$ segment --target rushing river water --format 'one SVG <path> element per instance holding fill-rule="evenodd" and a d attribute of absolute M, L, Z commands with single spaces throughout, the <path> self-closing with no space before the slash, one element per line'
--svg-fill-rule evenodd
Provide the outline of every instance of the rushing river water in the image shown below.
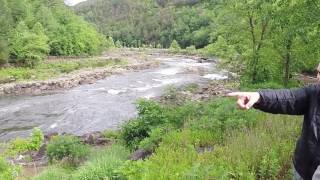
<path fill-rule="evenodd" d="M 118 128 L 121 123 L 136 116 L 136 111 L 134 103 L 138 98 L 150 98 L 160 96 L 165 88 L 169 85 L 179 86 L 185 84 L 197 82 L 206 82 L 211 79 L 222 79 L 227 77 L 223 73 L 219 73 L 215 68 L 215 63 L 200 63 L 194 60 L 176 56 L 168 57 L 159 55 L 154 58 L 160 61 L 161 65 L 157 68 L 115 75 L 110 76 L 93 84 L 80 86 L 73 89 L 46 95 L 36 96 L 27 96 L 5 97 L 0 98 L 0 140 L 7 140 L 14 137 L 20 136 L 24 137 L 30 134 L 30 130 L 34 127 L 40 127 L 45 133 L 52 132 L 65 132 L 79 135 L 90 132 Z"/>

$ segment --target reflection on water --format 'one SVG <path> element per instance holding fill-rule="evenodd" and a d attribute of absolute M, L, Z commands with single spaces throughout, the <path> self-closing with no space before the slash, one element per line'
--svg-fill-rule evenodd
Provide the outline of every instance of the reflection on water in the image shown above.
<path fill-rule="evenodd" d="M 156 57 L 163 63 L 159 68 L 127 73 L 120 75 L 113 75 L 101 80 L 94 84 L 81 86 L 68 91 L 39 96 L 2 97 L 0 100 L 0 139 L 5 140 L 17 136 L 27 136 L 32 128 L 38 126 L 46 132 L 63 132 L 76 134 L 80 135 L 91 131 L 95 131 L 118 128 L 120 123 L 133 117 L 137 114 L 134 103 L 138 98 L 150 98 L 159 96 L 167 85 L 173 85 L 177 86 L 188 83 L 197 82 L 206 82 L 210 79 L 217 79 L 226 78 L 226 76 L 215 73 L 214 63 L 199 63 L 191 59 L 184 59 L 180 57 L 165 58 L 163 57 Z M 201 72 L 208 75 L 202 76 L 198 73 L 191 73 L 186 70 L 191 67 L 195 67 Z"/>

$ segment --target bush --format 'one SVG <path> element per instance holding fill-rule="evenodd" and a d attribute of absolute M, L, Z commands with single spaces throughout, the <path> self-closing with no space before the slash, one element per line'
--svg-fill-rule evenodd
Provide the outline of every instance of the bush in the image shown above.
<path fill-rule="evenodd" d="M 212 44 L 207 45 L 203 50 L 204 55 L 209 56 L 216 56 L 225 59 L 231 59 L 235 57 L 237 53 L 234 47 L 228 44 L 225 39 L 221 36 L 219 36 L 216 42 Z"/>
<path fill-rule="evenodd" d="M 136 119 L 131 120 L 122 125 L 121 132 L 121 139 L 124 140 L 125 144 L 132 149 L 134 149 L 138 148 L 139 142 L 146 137 L 148 137 L 148 132 L 153 128 L 165 123 L 167 119 L 164 112 L 165 111 L 163 107 L 159 104 L 153 101 L 140 100 L 137 104 L 138 113 L 139 117 Z"/>
<path fill-rule="evenodd" d="M 123 47 L 121 41 L 117 40 L 115 44 L 115 47 L 120 48 L 122 48 Z"/>
<path fill-rule="evenodd" d="M 0 179 L 3 180 L 12 180 L 16 179 L 16 176 L 17 178 L 19 172 L 19 168 L 15 166 L 13 166 L 7 163 L 3 157 L 0 157 Z"/>
<path fill-rule="evenodd" d="M 43 133 L 42 132 L 39 128 L 34 128 L 32 131 L 31 137 L 26 139 L 19 138 L 19 137 L 13 140 L 9 143 L 8 152 L 8 154 L 13 155 L 26 152 L 26 151 L 39 150 L 39 149 L 42 144 L 44 137 Z"/>
<path fill-rule="evenodd" d="M 69 135 L 66 135 L 62 136 L 56 136 L 52 138 L 52 139 L 47 146 L 47 155 L 51 163 L 54 161 L 58 161 L 64 159 L 73 166 L 79 165 L 87 156 L 89 154 L 89 150 L 88 146 L 80 142 L 80 139 L 74 136 Z"/>
<path fill-rule="evenodd" d="M 186 49 L 186 53 L 191 54 L 195 54 L 196 52 L 196 47 L 194 45 L 190 45 L 192 46 L 186 47 L 185 51 Z"/>
<path fill-rule="evenodd" d="M 144 139 L 140 142 L 139 148 L 143 149 L 147 151 L 154 151 L 158 145 L 161 141 L 163 136 L 165 133 L 165 129 L 161 127 L 157 127 L 159 128 L 152 129 L 150 133 L 147 134 L 150 136 Z"/>
<path fill-rule="evenodd" d="M 25 23 L 23 21 L 18 24 L 18 25 L 16 29 L 13 33 L 11 42 L 10 47 L 10 53 L 12 58 L 13 58 L 12 62 L 13 62 L 30 67 L 33 67 L 39 63 L 49 52 L 48 37 L 44 34 L 44 30 L 41 24 L 40 23 L 36 23 L 33 29 L 31 30 L 27 27 Z"/>
<path fill-rule="evenodd" d="M 32 150 L 39 150 L 39 149 L 41 146 L 43 142 L 44 138 L 43 132 L 42 132 L 40 128 L 33 128 L 32 133 L 31 139 L 29 141 L 29 149 Z"/>
<path fill-rule="evenodd" d="M 171 44 L 169 49 L 170 49 L 171 52 L 179 52 L 177 51 L 181 50 L 181 48 L 179 44 L 176 40 L 173 40 Z"/>
<path fill-rule="evenodd" d="M 117 170 L 125 161 L 128 157 L 129 155 L 129 151 L 125 148 L 122 146 L 118 145 L 114 145 L 110 147 L 109 148 L 98 151 L 94 153 L 93 157 L 90 157 L 90 160 L 87 162 L 76 171 L 74 173 L 72 177 L 72 179 L 77 180 L 85 180 L 106 179 L 119 179 L 119 174 Z"/>
<path fill-rule="evenodd" d="M 115 45 L 114 41 L 112 37 L 108 37 L 106 40 L 106 46 L 105 44 L 106 48 L 110 48 L 108 49 L 113 48 L 115 47 Z"/>

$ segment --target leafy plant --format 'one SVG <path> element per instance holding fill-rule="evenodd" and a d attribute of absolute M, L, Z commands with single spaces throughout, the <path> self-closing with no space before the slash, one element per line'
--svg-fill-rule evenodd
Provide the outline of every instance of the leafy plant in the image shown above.
<path fill-rule="evenodd" d="M 33 128 L 32 132 L 31 137 L 25 139 L 19 138 L 19 137 L 11 141 L 10 142 L 8 146 L 8 152 L 6 153 L 13 155 L 20 153 L 23 153 L 27 151 L 38 150 L 41 146 L 43 142 L 44 136 L 40 128 Z"/>
<path fill-rule="evenodd" d="M 13 180 L 17 178 L 15 177 L 17 177 L 20 170 L 20 168 L 16 166 L 12 165 L 11 165 L 7 162 L 6 161 L 3 157 L 0 157 L 0 179 L 7 180 Z"/>
<path fill-rule="evenodd" d="M 173 52 L 179 52 L 177 51 L 181 50 L 181 48 L 179 44 L 176 40 L 173 40 L 170 46 L 170 50 Z"/>
<path fill-rule="evenodd" d="M 47 155 L 51 163 L 54 161 L 58 161 L 63 159 L 67 160 L 67 162 L 74 166 L 78 165 L 81 162 L 87 157 L 89 153 L 89 149 L 87 145 L 84 145 L 81 141 L 80 143 L 80 139 L 74 136 L 68 135 L 64 135 L 62 136 L 56 136 L 52 138 L 52 139 L 47 146 Z"/>

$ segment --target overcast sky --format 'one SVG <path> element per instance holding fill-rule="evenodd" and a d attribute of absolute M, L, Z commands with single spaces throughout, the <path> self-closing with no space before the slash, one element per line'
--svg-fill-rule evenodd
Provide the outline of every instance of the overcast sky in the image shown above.
<path fill-rule="evenodd" d="M 81 2 L 85 1 L 87 0 L 65 0 L 65 3 L 68 5 L 73 6 Z"/>

